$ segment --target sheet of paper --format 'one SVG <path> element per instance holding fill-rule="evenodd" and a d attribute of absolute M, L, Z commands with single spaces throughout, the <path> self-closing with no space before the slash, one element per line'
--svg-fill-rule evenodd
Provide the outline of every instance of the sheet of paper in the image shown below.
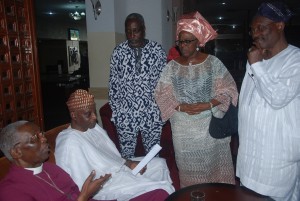
<path fill-rule="evenodd" d="M 135 175 L 140 172 L 140 170 L 144 167 L 150 162 L 152 158 L 156 156 L 157 154 L 162 148 L 160 145 L 157 144 L 153 146 L 151 150 L 139 163 L 132 171 L 133 174 Z"/>

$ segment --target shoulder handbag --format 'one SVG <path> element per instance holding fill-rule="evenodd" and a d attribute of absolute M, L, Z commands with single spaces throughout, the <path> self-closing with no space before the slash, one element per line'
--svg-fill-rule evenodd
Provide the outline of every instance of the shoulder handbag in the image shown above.
<path fill-rule="evenodd" d="M 238 108 L 233 105 L 231 102 L 228 110 L 225 114 L 223 118 L 218 118 L 214 117 L 212 112 L 211 110 L 212 116 L 209 127 L 209 132 L 212 137 L 217 139 L 221 139 L 226 137 L 231 136 L 237 133 L 238 133 Z"/>

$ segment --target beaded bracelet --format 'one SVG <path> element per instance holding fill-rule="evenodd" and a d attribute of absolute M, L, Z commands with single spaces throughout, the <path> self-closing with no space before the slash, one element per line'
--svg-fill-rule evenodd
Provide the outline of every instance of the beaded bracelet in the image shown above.
<path fill-rule="evenodd" d="M 209 101 L 210 106 L 210 110 L 212 110 L 213 106 L 214 105 L 210 102 Z"/>

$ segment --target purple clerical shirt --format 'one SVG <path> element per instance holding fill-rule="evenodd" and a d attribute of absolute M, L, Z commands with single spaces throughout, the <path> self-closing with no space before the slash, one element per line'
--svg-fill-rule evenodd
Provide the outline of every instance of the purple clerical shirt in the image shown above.
<path fill-rule="evenodd" d="M 25 201 L 58 201 L 77 200 L 80 193 L 79 189 L 72 179 L 66 172 L 56 165 L 51 163 L 45 162 L 43 165 L 43 171 L 37 175 L 33 175 L 33 172 L 12 164 L 8 173 L 4 179 L 0 181 L 0 201 L 16 200 Z M 134 198 L 130 201 L 160 201 L 164 200 L 168 195 L 168 193 L 160 189 L 156 189 L 158 190 L 151 191 Z M 88 201 L 95 201 L 97 200 L 91 199 Z"/>
<path fill-rule="evenodd" d="M 77 186 L 68 174 L 59 167 L 53 164 L 46 162 L 43 166 L 43 171 L 37 175 L 33 175 L 33 172 L 12 164 L 8 173 L 4 179 L 0 183 L 0 201 L 14 200 L 31 201 L 35 200 L 40 201 L 54 201 L 77 200 L 80 192 Z"/>

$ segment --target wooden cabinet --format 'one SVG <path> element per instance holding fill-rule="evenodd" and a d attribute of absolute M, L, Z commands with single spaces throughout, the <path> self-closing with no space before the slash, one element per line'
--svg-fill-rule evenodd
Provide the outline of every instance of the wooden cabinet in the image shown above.
<path fill-rule="evenodd" d="M 35 27 L 34 10 L 33 11 L 34 0 L 0 0 L 0 128 L 1 128 L 10 123 L 19 120 L 24 120 L 33 121 L 43 129 L 44 128 L 43 121 L 40 82 L 40 76 L 37 58 L 37 53 Z"/>

